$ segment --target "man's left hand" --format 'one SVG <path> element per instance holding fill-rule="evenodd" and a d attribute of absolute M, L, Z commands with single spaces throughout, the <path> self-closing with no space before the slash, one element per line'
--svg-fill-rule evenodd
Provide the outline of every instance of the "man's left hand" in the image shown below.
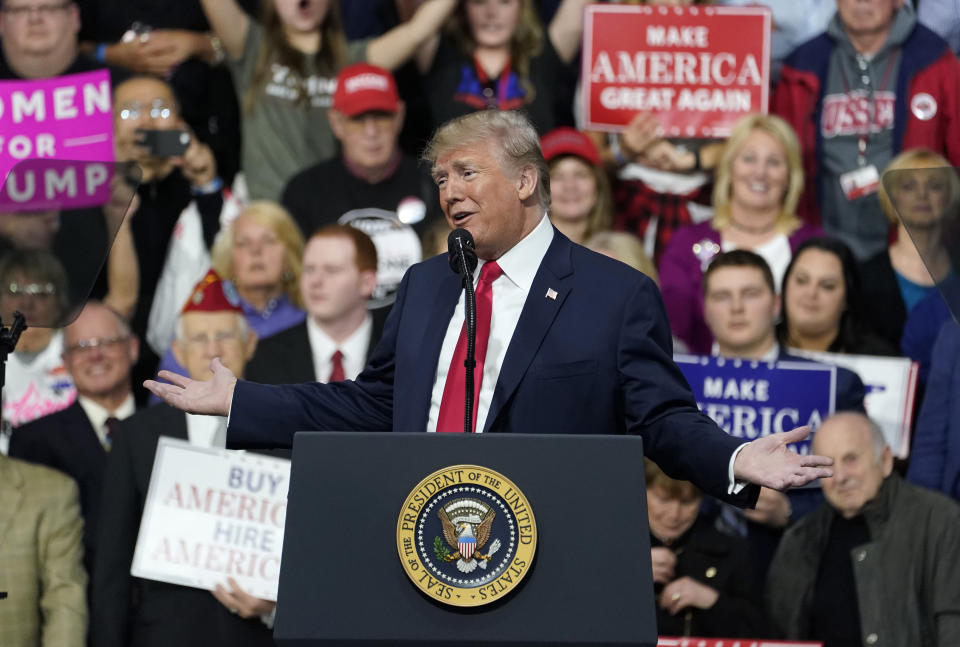
<path fill-rule="evenodd" d="M 227 579 L 229 589 L 219 584 L 212 592 L 215 598 L 231 612 L 245 619 L 258 617 L 270 613 L 277 604 L 271 601 L 257 598 L 243 591 L 232 577 Z"/>
<path fill-rule="evenodd" d="M 809 427 L 803 426 L 792 430 L 763 437 L 750 442 L 739 452 L 734 463 L 734 478 L 739 481 L 747 481 L 776 490 L 781 491 L 805 485 L 819 478 L 827 478 L 833 476 L 833 470 L 828 467 L 833 464 L 833 460 L 827 457 L 815 455 L 799 455 L 788 448 L 789 444 L 799 442 L 807 438 L 811 431 Z"/>

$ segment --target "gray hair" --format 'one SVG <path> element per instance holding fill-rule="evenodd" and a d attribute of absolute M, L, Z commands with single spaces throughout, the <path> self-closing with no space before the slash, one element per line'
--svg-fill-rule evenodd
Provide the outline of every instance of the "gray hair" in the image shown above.
<path fill-rule="evenodd" d="M 540 205 L 544 211 L 548 210 L 551 202 L 549 182 L 549 169 L 542 153 L 539 136 L 532 123 L 526 115 L 518 111 L 480 110 L 449 121 L 436 130 L 423 152 L 422 159 L 433 166 L 438 158 L 445 154 L 469 144 L 484 141 L 494 143 L 503 169 L 515 173 L 528 166 L 533 166 L 537 172 L 537 197 Z"/>
<path fill-rule="evenodd" d="M 241 340 L 245 342 L 248 340 L 252 330 L 244 314 L 237 312 L 238 326 L 240 332 Z M 185 343 L 185 333 L 183 325 L 183 314 L 177 317 L 175 333 L 175 339 L 181 343 Z"/>

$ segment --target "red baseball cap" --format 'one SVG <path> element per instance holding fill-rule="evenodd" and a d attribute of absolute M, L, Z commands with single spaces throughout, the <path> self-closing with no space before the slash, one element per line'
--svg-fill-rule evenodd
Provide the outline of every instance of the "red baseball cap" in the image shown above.
<path fill-rule="evenodd" d="M 593 165 L 597 166 L 601 165 L 601 158 L 592 140 L 582 132 L 570 127 L 559 127 L 544 135 L 541 139 L 541 145 L 544 158 L 548 162 L 557 157 L 564 155 L 573 155 L 581 158 Z"/>
<path fill-rule="evenodd" d="M 232 283 L 222 281 L 218 274 L 211 268 L 201 281 L 197 283 L 181 311 L 181 315 L 190 312 L 214 312 L 231 311 L 243 314 L 240 304 L 239 296 Z"/>
<path fill-rule="evenodd" d="M 343 68 L 337 77 L 337 83 L 333 98 L 333 108 L 348 116 L 354 116 L 369 111 L 398 112 L 400 101 L 394 78 L 388 70 L 365 63 L 358 63 Z"/>

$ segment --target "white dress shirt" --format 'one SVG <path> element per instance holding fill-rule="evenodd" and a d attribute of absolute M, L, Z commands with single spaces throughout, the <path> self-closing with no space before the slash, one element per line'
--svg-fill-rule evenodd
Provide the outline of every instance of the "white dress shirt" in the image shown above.
<path fill-rule="evenodd" d="M 214 416 L 190 414 L 185 413 L 188 439 L 192 445 L 205 448 L 224 449 L 226 445 L 226 434 L 228 418 L 220 416 Z"/>
<path fill-rule="evenodd" d="M 116 410 L 112 412 L 96 402 L 82 395 L 78 395 L 77 401 L 85 413 L 98 437 L 101 444 L 105 447 L 109 447 L 107 436 L 108 429 L 106 423 L 107 419 L 111 417 L 121 420 L 135 414 L 135 403 L 131 392 Z"/>
<path fill-rule="evenodd" d="M 372 333 L 372 317 L 368 312 L 362 323 L 354 333 L 342 343 L 338 344 L 317 325 L 312 317 L 308 316 L 306 320 L 309 343 L 312 351 L 315 377 L 320 382 L 327 382 L 332 372 L 332 356 L 337 350 L 341 351 L 345 379 L 352 380 L 356 378 L 365 366 Z"/>
<path fill-rule="evenodd" d="M 535 229 L 496 261 L 504 273 L 492 283 L 493 295 L 490 334 L 479 395 L 475 428 L 479 434 L 484 427 L 494 391 L 505 356 L 533 281 L 541 263 L 553 239 L 553 227 L 545 214 Z M 431 432 L 436 431 L 442 397 L 450 365 L 465 318 L 465 292 L 462 291 L 442 344 L 431 399 L 427 430 Z M 474 274 L 474 286 L 476 287 L 484 260 L 479 265 Z"/>

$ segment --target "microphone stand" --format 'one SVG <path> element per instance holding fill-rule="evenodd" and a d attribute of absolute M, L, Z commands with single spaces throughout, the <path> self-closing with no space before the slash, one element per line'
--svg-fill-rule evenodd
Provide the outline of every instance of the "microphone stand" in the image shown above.
<path fill-rule="evenodd" d="M 14 320 L 10 327 L 4 327 L 0 319 L 0 390 L 5 386 L 5 372 L 8 355 L 14 351 L 20 336 L 23 331 L 27 328 L 24 316 L 17 310 L 13 315 Z"/>
<path fill-rule="evenodd" d="M 467 342 L 465 364 L 465 390 L 464 433 L 472 433 L 473 427 L 472 423 L 474 403 L 474 374 L 476 365 L 475 356 L 476 321 L 476 300 L 472 273 L 466 259 L 462 244 L 458 248 L 459 271 L 463 287 L 465 291 L 465 323 Z"/>

